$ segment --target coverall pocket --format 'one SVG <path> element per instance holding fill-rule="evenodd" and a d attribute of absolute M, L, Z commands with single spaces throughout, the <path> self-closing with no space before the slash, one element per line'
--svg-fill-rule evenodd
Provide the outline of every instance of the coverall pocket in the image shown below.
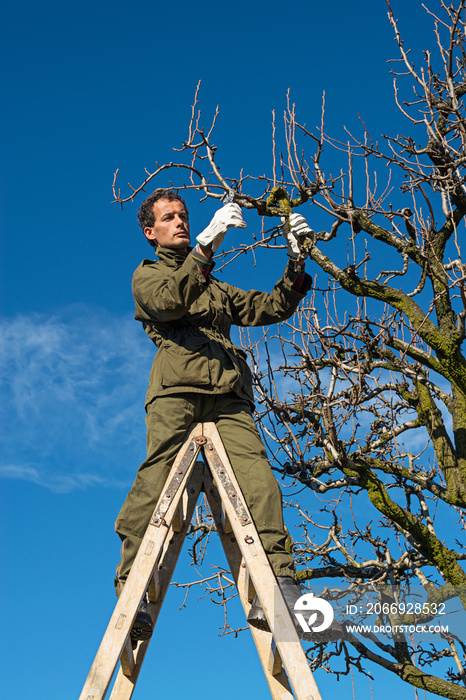
<path fill-rule="evenodd" d="M 208 342 L 191 339 L 185 339 L 183 345 L 169 341 L 165 341 L 159 350 L 160 360 L 159 368 L 161 383 L 163 388 L 186 386 L 206 387 L 211 385 L 211 379 L 210 362 L 208 350 Z"/>
<path fill-rule="evenodd" d="M 247 363 L 247 356 L 245 352 L 239 347 L 235 346 L 234 348 L 238 361 L 240 368 L 240 372 L 243 382 L 243 390 L 253 401 L 253 382 L 251 372 L 249 367 Z"/>

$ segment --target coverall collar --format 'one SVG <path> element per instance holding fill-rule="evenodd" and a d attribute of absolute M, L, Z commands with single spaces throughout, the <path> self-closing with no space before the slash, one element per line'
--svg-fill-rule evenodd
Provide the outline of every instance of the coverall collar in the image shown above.
<path fill-rule="evenodd" d="M 188 248 L 187 252 L 182 251 L 175 249 L 164 247 L 158 246 L 155 251 L 156 256 L 160 259 L 164 261 L 169 262 L 183 263 L 187 256 L 191 252 L 192 248 Z"/>

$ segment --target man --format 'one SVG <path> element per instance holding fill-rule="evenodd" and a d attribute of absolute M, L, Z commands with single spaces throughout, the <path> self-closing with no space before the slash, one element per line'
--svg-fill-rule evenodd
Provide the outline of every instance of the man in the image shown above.
<path fill-rule="evenodd" d="M 270 294 L 253 290 L 247 292 L 217 280 L 210 274 L 214 265 L 212 257 L 230 227 L 246 228 L 239 205 L 231 203 L 217 211 L 208 227 L 197 238 L 197 245 L 191 250 L 188 211 L 183 199 L 170 190 L 156 190 L 141 206 L 137 217 L 147 241 L 156 248 L 157 261 L 144 260 L 133 275 L 133 291 L 136 307 L 136 318 L 157 347 L 146 398 L 147 456 L 118 516 L 115 527 L 122 541 L 121 558 L 115 581 L 118 596 L 126 580 L 144 534 L 173 462 L 192 422 L 215 422 L 282 592 L 291 608 L 300 595 L 292 556 L 286 550 L 280 490 L 266 458 L 266 453 L 252 416 L 253 404 L 252 381 L 244 352 L 231 343 L 230 325 L 247 326 L 268 325 L 289 318 L 311 286 L 311 278 L 304 272 L 303 263 L 291 258 L 283 275 Z M 294 234 L 311 232 L 304 219 L 296 214 L 291 216 L 291 227 L 285 226 L 290 255 L 297 258 L 298 245 Z M 152 622 L 143 603 L 138 613 L 131 635 L 133 640 L 151 637 Z M 259 627 L 268 628 L 264 612 L 256 598 L 247 621 Z"/>

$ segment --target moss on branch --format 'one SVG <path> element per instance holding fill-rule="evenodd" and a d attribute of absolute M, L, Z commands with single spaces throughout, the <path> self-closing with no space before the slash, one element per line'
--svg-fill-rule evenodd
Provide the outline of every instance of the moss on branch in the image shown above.
<path fill-rule="evenodd" d="M 453 585 L 460 587 L 459 596 L 466 610 L 466 574 L 458 562 L 455 553 L 447 547 L 422 523 L 411 513 L 405 510 L 391 499 L 385 486 L 367 466 L 364 462 L 357 462 L 356 467 L 357 471 L 344 466 L 342 468 L 347 476 L 358 476 L 361 486 L 367 490 L 369 498 L 378 511 L 411 535 L 416 543 L 419 551 L 431 564 L 439 569 L 446 580 Z"/>
<path fill-rule="evenodd" d="M 335 264 L 314 245 L 309 252 L 311 258 L 326 272 L 339 282 L 344 289 L 355 296 L 372 298 L 388 304 L 402 312 L 409 320 L 417 334 L 436 352 L 439 362 L 436 368 L 441 374 L 454 383 L 466 399 L 466 361 L 459 348 L 461 341 L 460 333 L 449 333 L 441 332 L 424 311 L 414 300 L 401 291 L 388 285 L 358 277 L 352 265 L 343 270 Z"/>

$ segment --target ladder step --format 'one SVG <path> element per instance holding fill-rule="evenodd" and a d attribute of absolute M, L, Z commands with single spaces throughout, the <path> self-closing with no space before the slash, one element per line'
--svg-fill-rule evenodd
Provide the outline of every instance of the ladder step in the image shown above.
<path fill-rule="evenodd" d="M 274 638 L 272 636 L 270 650 L 270 654 L 268 662 L 268 669 L 272 676 L 276 676 L 280 674 L 283 668 L 282 663 L 281 657 L 276 646 Z"/>
<path fill-rule="evenodd" d="M 244 596 L 249 603 L 251 603 L 256 593 L 254 585 L 249 573 L 246 563 L 243 558 L 242 562 L 241 567 L 244 571 L 244 577 L 242 581 L 243 586 Z"/>
<path fill-rule="evenodd" d="M 157 602 L 160 595 L 160 578 L 158 564 L 157 564 L 151 577 L 147 591 L 149 602 L 153 603 Z"/>
<path fill-rule="evenodd" d="M 184 523 L 186 519 L 188 503 L 188 495 L 186 489 L 185 489 L 181 498 L 177 509 L 174 516 L 171 527 L 174 533 L 180 533 L 183 527 Z"/>
<path fill-rule="evenodd" d="M 120 660 L 121 665 L 123 674 L 128 677 L 132 675 L 134 670 L 135 665 L 135 661 L 132 646 L 131 639 L 129 635 L 124 646 Z"/>
<path fill-rule="evenodd" d="M 225 509 L 222 503 L 222 508 L 221 513 L 223 529 L 226 535 L 232 532 L 232 529 L 230 521 L 226 512 Z"/>
<path fill-rule="evenodd" d="M 241 564 L 238 570 L 238 580 L 236 581 L 236 585 L 241 596 L 243 598 L 250 603 L 256 594 L 256 589 L 254 588 L 254 584 L 251 577 L 249 575 L 249 570 L 243 556 L 241 560 Z"/>

